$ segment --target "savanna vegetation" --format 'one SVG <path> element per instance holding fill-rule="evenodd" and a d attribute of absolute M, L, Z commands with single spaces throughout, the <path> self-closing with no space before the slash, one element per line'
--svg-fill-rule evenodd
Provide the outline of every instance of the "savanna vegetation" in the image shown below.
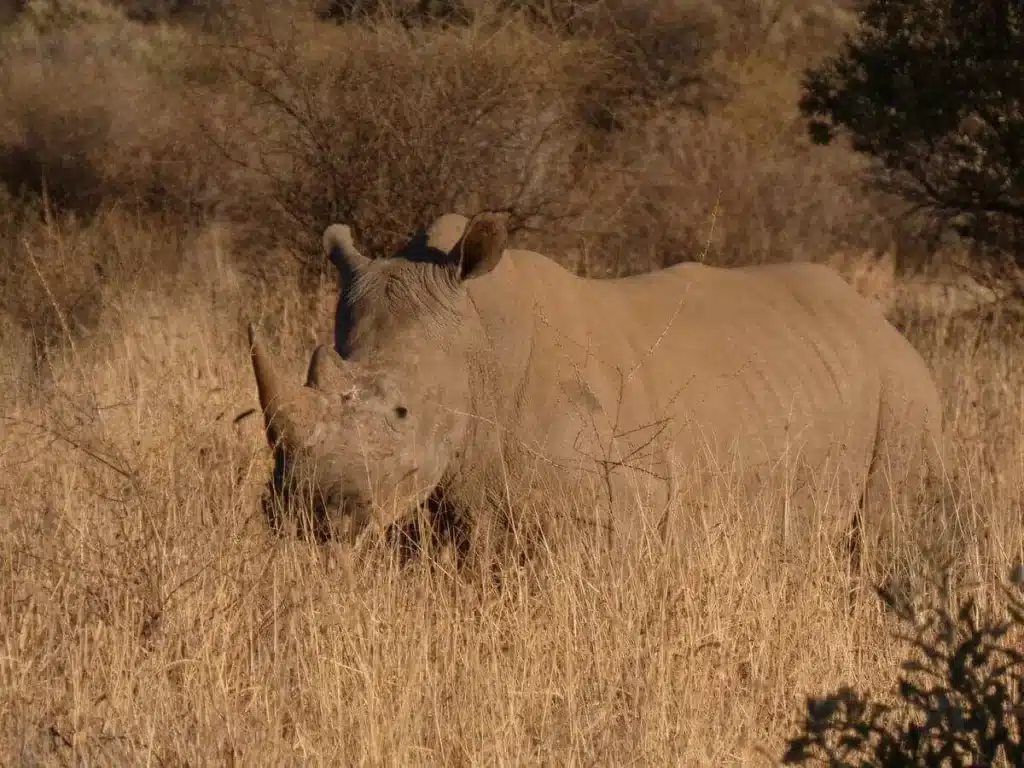
<path fill-rule="evenodd" d="M 893 637 L 914 609 L 889 610 L 829 549 L 777 546 L 783 521 L 766 515 L 753 524 L 730 494 L 707 501 L 698 539 L 685 554 L 653 550 L 614 570 L 586 550 L 563 552 L 536 571 L 508 569 L 499 588 L 455 575 L 446 560 L 399 566 L 370 541 L 354 552 L 270 535 L 258 507 L 271 460 L 258 418 L 234 418 L 255 405 L 244 322 L 257 319 L 299 375 L 313 345 L 331 338 L 333 280 L 318 244 L 328 222 L 350 222 L 366 251 L 384 255 L 442 211 L 506 210 L 516 244 L 535 248 L 586 275 L 619 276 L 690 259 L 725 265 L 796 259 L 829 262 L 880 304 L 931 364 L 945 399 L 951 475 L 963 490 L 956 513 L 975 534 L 958 555 L 970 578 L 942 596 L 938 662 L 985 647 L 1020 648 L 1020 607 L 1002 635 L 972 626 L 974 612 L 1005 610 L 1004 577 L 1024 556 L 1024 341 L 1019 310 L 1000 298 L 1019 243 L 1020 164 L 997 153 L 1020 150 L 1020 101 L 1003 112 L 978 100 L 960 142 L 927 133 L 961 122 L 898 122 L 882 136 L 858 85 L 835 59 L 858 23 L 854 3 L 756 0 L 386 0 L 261 3 L 140 0 L 0 1 L 0 755 L 4 764 L 597 764 L 740 765 L 810 760 L 831 748 L 838 717 L 860 726 L 857 750 L 924 759 L 877 724 L 950 709 L 945 699 L 891 686 L 908 646 Z M 1007 695 L 987 698 L 949 662 L 965 712 L 1014 713 L 1020 674 L 1006 667 Z M 906 137 L 947 154 L 914 153 L 910 165 L 889 162 Z M 998 263 L 982 285 L 959 267 Z M 970 598 L 959 636 L 954 606 Z M 882 71 L 896 53 L 873 48 Z M 943 198 L 921 197 L 936 177 Z"/>

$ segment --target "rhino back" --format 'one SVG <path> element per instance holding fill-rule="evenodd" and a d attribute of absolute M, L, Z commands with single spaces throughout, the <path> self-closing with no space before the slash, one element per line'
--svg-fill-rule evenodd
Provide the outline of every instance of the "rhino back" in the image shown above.
<path fill-rule="evenodd" d="M 873 448 L 883 373 L 871 339 L 880 338 L 893 345 L 885 319 L 830 270 L 803 265 L 724 269 L 688 264 L 623 280 L 579 279 L 543 257 L 523 251 L 510 251 L 494 274 L 475 282 L 472 293 L 490 344 L 494 370 L 481 385 L 502 396 L 507 420 L 519 439 L 560 464 L 593 474 L 597 464 L 636 469 L 653 479 L 650 492 L 660 497 L 672 492 L 673 465 L 726 460 L 731 449 L 739 448 L 753 477 L 788 455 L 816 469 L 833 460 L 852 477 L 866 473 Z"/>

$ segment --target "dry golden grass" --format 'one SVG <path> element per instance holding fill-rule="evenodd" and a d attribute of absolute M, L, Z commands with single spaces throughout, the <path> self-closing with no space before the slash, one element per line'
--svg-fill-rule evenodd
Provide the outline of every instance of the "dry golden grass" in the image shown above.
<path fill-rule="evenodd" d="M 257 509 L 269 462 L 258 420 L 231 421 L 256 402 L 242 330 L 244 319 L 271 309 L 296 371 L 314 341 L 330 334 L 329 287 L 324 285 L 316 313 L 249 288 L 231 265 L 227 233 L 212 228 L 178 243 L 157 229 L 148 233 L 150 248 L 176 250 L 183 265 L 178 277 L 135 280 L 129 290 L 105 296 L 96 332 L 56 349 L 36 373 L 13 325 L 2 341 L 0 486 L 6 503 L 0 526 L 0 760 L 8 765 L 76 762 L 202 764 L 588 764 L 741 765 L 773 762 L 803 709 L 803 697 L 846 683 L 865 690 L 887 690 L 902 652 L 875 597 L 860 590 L 847 610 L 850 581 L 826 548 L 786 554 L 775 547 L 778 520 L 755 520 L 729 498 L 716 499 L 685 554 L 649 552 L 615 571 L 582 548 L 561 553 L 534 575 L 509 571 L 503 592 L 422 562 L 402 570 L 386 560 L 270 536 Z M 1024 486 L 1024 377 L 1021 339 L 941 314 L 907 330 L 934 366 L 944 392 L 957 471 L 969 487 L 962 514 L 977 516 L 981 533 L 961 554 L 973 576 L 990 585 L 1021 557 Z M 46 253 L 51 260 L 80 241 L 53 230 Z M 121 248 L 138 249 L 147 231 L 107 221 L 124 229 Z"/>
<path fill-rule="evenodd" d="M 507 572 L 503 591 L 423 562 L 401 570 L 385 558 L 271 537 L 257 507 L 270 464 L 258 419 L 232 420 L 257 403 L 242 329 L 257 318 L 299 373 L 314 343 L 330 339 L 331 286 L 252 235 L 262 228 L 312 243 L 329 219 L 344 218 L 381 248 L 450 205 L 512 205 L 523 191 L 514 173 L 533 164 L 537 120 L 551 112 L 564 128 L 532 178 L 542 179 L 529 205 L 567 218 L 517 236 L 585 272 L 619 275 L 698 255 L 718 214 L 707 260 L 720 263 L 795 258 L 831 259 L 864 292 L 878 299 L 932 364 L 945 398 L 955 474 L 966 490 L 960 511 L 976 534 L 959 555 L 985 592 L 1023 557 L 1024 520 L 1024 339 L 1003 321 L 953 312 L 963 298 L 900 276 L 867 249 L 887 249 L 900 229 L 856 181 L 862 164 L 839 148 L 810 149 L 794 112 L 795 63 L 818 54 L 841 26 L 814 10 L 829 4 L 716 3 L 720 49 L 664 70 L 658 52 L 689 35 L 688 5 L 680 4 L 678 27 L 641 38 L 571 39 L 502 14 L 499 3 L 470 2 L 482 16 L 466 27 L 403 32 L 394 22 L 357 28 L 256 19 L 270 37 L 223 37 L 256 48 L 233 58 L 196 29 L 136 25 L 97 2 L 79 2 L 81 18 L 42 18 L 53 3 L 32 3 L 39 18 L 0 35 L 0 226 L 0 725 L 1 764 L 570 764 L 746 765 L 774 762 L 802 712 L 804 697 L 842 684 L 887 691 L 902 651 L 877 600 L 841 570 L 829 548 L 778 547 L 780 521 L 752 514 L 727 495 L 713 499 L 686 551 L 648 552 L 616 569 L 582 546 L 561 552 L 536 573 Z M 704 115 L 673 103 L 671 88 L 642 104 L 627 103 L 637 79 L 671 85 L 692 67 L 711 67 L 732 84 L 727 98 Z M 230 163 L 203 139 L 212 136 L 276 163 L 261 174 Z M 608 97 L 631 122 L 615 132 L 587 122 L 594 99 Z M 647 24 L 636 8 L 617 22 L 624 35 Z M 22 201 L 24 192 L 48 195 L 62 212 Z M 234 215 L 233 227 L 205 223 Z"/>

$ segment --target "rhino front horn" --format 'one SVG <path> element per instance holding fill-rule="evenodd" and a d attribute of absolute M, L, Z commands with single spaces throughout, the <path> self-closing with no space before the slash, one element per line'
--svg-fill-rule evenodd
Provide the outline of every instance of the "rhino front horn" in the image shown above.
<path fill-rule="evenodd" d="M 251 356 L 260 405 L 263 412 L 266 434 L 272 448 L 281 440 L 297 445 L 302 445 L 305 431 L 302 426 L 304 395 L 312 396 L 312 392 L 308 390 L 304 391 L 297 387 L 288 387 L 283 383 L 269 354 L 259 337 L 253 324 L 249 322 L 248 333 Z"/>

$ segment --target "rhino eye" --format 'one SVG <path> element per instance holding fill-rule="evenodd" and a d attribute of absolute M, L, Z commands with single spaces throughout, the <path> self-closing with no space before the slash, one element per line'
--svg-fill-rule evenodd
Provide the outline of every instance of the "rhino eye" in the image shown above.
<path fill-rule="evenodd" d="M 400 419 L 406 418 L 408 414 L 408 409 L 403 406 L 395 406 L 394 411 L 395 415 Z"/>

